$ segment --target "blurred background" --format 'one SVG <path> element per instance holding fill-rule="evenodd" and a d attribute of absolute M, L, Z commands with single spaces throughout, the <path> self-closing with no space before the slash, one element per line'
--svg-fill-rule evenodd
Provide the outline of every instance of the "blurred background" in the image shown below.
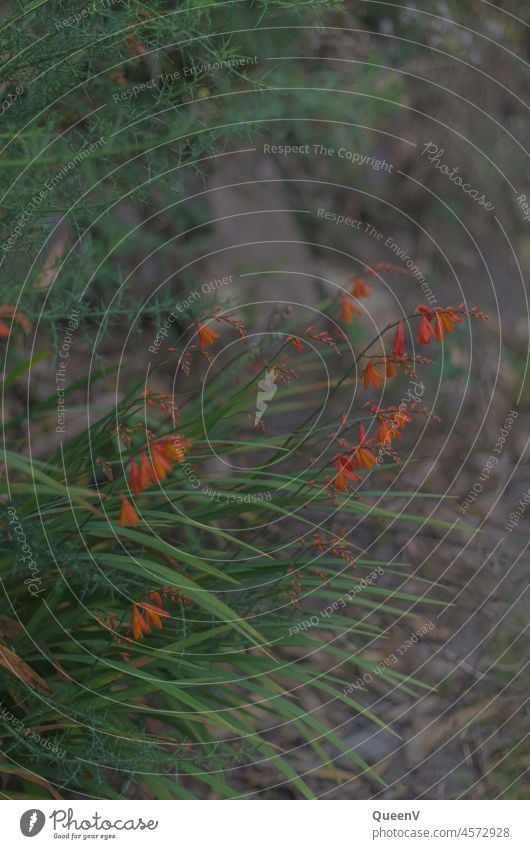
<path fill-rule="evenodd" d="M 191 4 L 107 2 L 86 14 L 71 2 L 1 5 L 5 21 L 20 13 L 25 25 L 4 26 L 2 100 L 2 304 L 17 304 L 33 325 L 32 335 L 14 334 L 5 350 L 11 371 L 39 352 L 60 350 L 72 310 L 77 310 L 68 367 L 71 436 L 86 426 L 86 390 L 75 384 L 90 370 L 100 375 L 89 405 L 92 422 L 109 410 L 145 368 L 146 352 L 171 308 L 205 283 L 209 294 L 187 308 L 176 332 L 217 304 L 254 315 L 256 330 L 276 331 L 286 302 L 305 320 L 323 299 L 332 298 L 365 268 L 388 262 L 375 276 L 365 322 L 352 323 L 352 344 L 364 344 L 394 316 L 421 303 L 476 307 L 491 317 L 477 329 L 470 321 L 444 341 L 426 381 L 424 401 L 440 418 L 428 423 L 428 437 L 411 435 L 400 449 L 414 457 L 400 472 L 400 489 L 447 495 L 437 506 L 437 517 L 454 525 L 454 533 L 434 526 L 417 534 L 397 522 L 377 539 L 372 555 L 383 560 L 398 556 L 416 567 L 401 590 L 420 595 L 429 580 L 440 605 L 406 619 L 371 612 L 386 636 L 371 643 L 367 659 L 376 664 L 408 639 L 412 629 L 432 620 L 434 627 L 400 659 L 394 671 L 421 679 L 427 687 L 421 697 L 376 678 L 355 695 L 360 704 L 382 716 L 400 738 L 351 716 L 346 707 L 304 687 L 301 705 L 326 722 L 386 780 L 385 791 L 369 776 L 352 777 L 346 762 L 318 772 L 313 787 L 321 798 L 524 798 L 528 791 L 528 533 L 530 512 L 523 509 L 511 530 L 505 529 L 530 485 L 527 457 L 528 411 L 528 304 L 525 277 L 530 259 L 530 200 L 527 154 L 530 43 L 527 2 L 438 2 L 238 2 Z M 56 380 L 48 357 L 36 359 L 26 382 L 12 381 L 5 393 L 3 415 L 11 445 L 44 460 L 57 447 L 56 414 L 45 407 Z M 289 796 L 289 790 L 270 790 L 266 767 L 238 771 L 240 792 Z M 276 743 L 296 752 L 296 731 L 287 724 Z M 170 367 L 158 371 L 152 389 L 164 393 L 173 377 Z M 316 767 L 306 746 L 293 765 L 305 774 Z M 367 546 L 370 532 L 363 527 L 357 543 Z M 344 635 L 344 646 L 356 650 L 355 637 Z M 494 470 L 483 471 L 498 445 Z M 428 515 L 427 498 L 413 510 Z M 386 506 L 401 509 L 397 494 Z M 327 661 L 312 657 L 315 672 Z M 30 425 L 28 406 L 40 414 Z"/>

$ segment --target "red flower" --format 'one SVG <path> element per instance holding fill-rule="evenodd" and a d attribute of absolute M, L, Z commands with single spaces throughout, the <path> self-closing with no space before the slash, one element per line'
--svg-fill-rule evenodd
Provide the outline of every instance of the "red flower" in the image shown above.
<path fill-rule="evenodd" d="M 304 346 L 302 342 L 298 339 L 292 336 L 288 337 L 288 342 L 292 344 L 295 349 L 299 352 L 303 351 L 304 350 Z"/>
<path fill-rule="evenodd" d="M 452 332 L 452 325 L 449 320 L 448 329 L 446 326 L 441 315 L 437 313 L 434 317 L 434 335 L 437 341 L 442 341 L 442 340 L 446 332 Z"/>
<path fill-rule="evenodd" d="M 119 522 L 121 527 L 128 525 L 135 525 L 140 523 L 140 519 L 133 506 L 125 496 L 122 496 L 121 503 L 120 519 Z"/>
<path fill-rule="evenodd" d="M 424 305 L 420 304 L 417 308 L 418 312 L 423 314 L 422 319 L 418 333 L 418 342 L 421 344 L 428 344 L 433 336 L 440 342 L 446 333 L 451 333 L 454 324 L 460 324 L 463 319 L 451 306 L 445 308 L 437 307 L 434 310 Z M 482 314 L 477 314 L 472 311 L 470 312 L 465 311 L 465 315 L 472 315 L 475 317 L 486 318 L 488 317 Z"/>
<path fill-rule="evenodd" d="M 462 323 L 463 319 L 462 315 L 457 314 L 452 307 L 447 307 L 445 312 L 449 317 L 453 324 L 458 324 Z M 488 318 L 482 314 L 481 313 L 481 317 Z"/>
<path fill-rule="evenodd" d="M 429 344 L 430 341 L 434 333 L 433 329 L 428 319 L 426 314 L 423 314 L 421 322 L 418 331 L 417 339 L 419 344 Z"/>
<path fill-rule="evenodd" d="M 363 426 L 362 421 L 359 425 L 358 436 L 358 445 L 362 444 L 366 441 L 367 441 L 366 437 L 366 433 L 364 425 Z"/>
<path fill-rule="evenodd" d="M 342 299 L 341 310 L 343 320 L 348 324 L 352 323 L 353 316 L 360 313 L 361 311 L 353 302 L 350 296 L 346 294 L 344 294 Z"/>
<path fill-rule="evenodd" d="M 383 382 L 384 378 L 373 363 L 370 361 L 363 372 L 363 385 L 366 390 L 369 386 L 373 386 L 374 388 L 379 389 Z"/>
<path fill-rule="evenodd" d="M 349 480 L 362 480 L 362 477 L 353 470 L 358 469 L 370 469 L 373 465 L 377 463 L 377 458 L 368 446 L 372 439 L 367 439 L 365 429 L 362 422 L 359 427 L 358 442 L 350 454 L 337 454 L 334 460 L 334 465 L 338 472 L 334 480 L 335 488 L 342 492 L 347 491 L 347 485 Z"/>
<path fill-rule="evenodd" d="M 345 454 L 335 456 L 333 463 L 338 472 L 333 479 L 333 484 L 338 491 L 344 492 L 348 492 L 348 481 L 357 480 L 362 480 L 362 477 L 353 471 L 352 457 Z"/>
<path fill-rule="evenodd" d="M 393 357 L 401 357 L 405 356 L 404 337 L 403 324 L 401 320 L 400 320 L 397 326 L 395 334 L 393 347 L 392 352 Z"/>
<path fill-rule="evenodd" d="M 201 323 L 197 323 L 197 328 L 199 336 L 200 346 L 204 348 L 209 346 L 221 335 L 214 330 Z"/>
<path fill-rule="evenodd" d="M 352 293 L 356 298 L 368 297 L 371 292 L 371 287 L 364 281 L 360 277 L 356 277 L 353 282 Z"/>

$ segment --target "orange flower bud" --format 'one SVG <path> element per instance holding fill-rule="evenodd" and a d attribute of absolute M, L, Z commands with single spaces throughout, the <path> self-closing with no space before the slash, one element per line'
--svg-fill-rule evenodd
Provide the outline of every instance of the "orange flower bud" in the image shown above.
<path fill-rule="evenodd" d="M 125 496 L 122 496 L 121 503 L 120 517 L 119 522 L 121 527 L 128 525 L 135 525 L 140 523 L 140 519 L 133 506 Z"/>
<path fill-rule="evenodd" d="M 429 344 L 430 341 L 434 333 L 433 329 L 426 315 L 424 314 L 421 321 L 418 331 L 417 339 L 419 344 Z"/>
<path fill-rule="evenodd" d="M 341 310 L 342 317 L 344 321 L 348 324 L 352 323 L 353 316 L 361 312 L 359 308 L 355 305 L 349 295 L 344 294 L 342 299 Z"/>
<path fill-rule="evenodd" d="M 403 325 L 402 321 L 399 321 L 395 334 L 393 347 L 392 352 L 393 357 L 403 357 L 405 354 Z"/>
<path fill-rule="evenodd" d="M 364 281 L 360 277 L 356 277 L 353 282 L 352 293 L 356 298 L 368 297 L 371 292 L 371 287 Z"/>

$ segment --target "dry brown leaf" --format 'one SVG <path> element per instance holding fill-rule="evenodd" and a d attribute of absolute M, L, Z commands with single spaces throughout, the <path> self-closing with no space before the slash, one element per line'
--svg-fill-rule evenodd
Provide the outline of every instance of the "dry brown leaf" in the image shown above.
<path fill-rule="evenodd" d="M 21 624 L 15 620 L 7 618 L 3 618 L 5 619 L 0 620 L 0 635 L 1 635 L 8 640 L 13 640 L 19 634 L 22 629 Z"/>
<path fill-rule="evenodd" d="M 40 689 L 48 693 L 52 692 L 51 688 L 43 678 L 39 675 L 26 663 L 13 652 L 4 645 L 0 645 L 0 665 L 13 674 L 30 687 Z"/>

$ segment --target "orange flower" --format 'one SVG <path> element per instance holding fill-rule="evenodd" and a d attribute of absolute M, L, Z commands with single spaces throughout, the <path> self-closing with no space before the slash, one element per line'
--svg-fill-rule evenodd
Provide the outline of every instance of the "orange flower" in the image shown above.
<path fill-rule="evenodd" d="M 374 388 L 379 389 L 383 382 L 383 377 L 371 360 L 363 372 L 363 385 L 366 390 L 370 386 L 374 386 Z"/>
<path fill-rule="evenodd" d="M 395 377 L 398 373 L 397 369 L 394 364 L 388 357 L 385 361 L 385 374 L 387 378 Z"/>
<path fill-rule="evenodd" d="M 373 465 L 377 463 L 377 459 L 370 449 L 360 446 L 356 448 L 352 458 L 353 465 L 357 468 L 371 469 Z"/>
<path fill-rule="evenodd" d="M 170 614 L 160 606 L 154 605 L 146 601 L 142 601 L 141 607 L 147 618 L 149 625 L 154 625 L 157 629 L 162 629 L 162 618 L 167 618 Z"/>
<path fill-rule="evenodd" d="M 191 446 L 191 441 L 179 435 L 170 435 L 160 438 L 151 444 L 151 452 L 152 460 L 148 459 L 144 450 L 140 451 L 139 464 L 135 458 L 130 461 L 129 484 L 131 490 L 136 497 L 153 483 L 164 480 L 167 474 L 172 468 L 172 462 L 183 462 L 186 452 Z M 122 515 L 125 515 L 122 507 Z"/>
<path fill-rule="evenodd" d="M 421 344 L 428 344 L 433 336 L 440 342 L 446 333 L 451 333 L 454 324 L 460 324 L 463 319 L 451 306 L 445 308 L 437 307 L 433 310 L 423 304 L 417 306 L 417 311 L 423 314 L 422 319 L 418 333 L 418 342 Z M 466 316 L 474 313 L 469 313 L 466 311 Z M 432 328 L 430 322 L 434 322 Z M 481 315 L 478 317 L 485 317 Z"/>
<path fill-rule="evenodd" d="M 140 524 L 140 519 L 133 506 L 125 496 L 122 495 L 120 517 L 119 522 L 121 527 L 128 525 Z"/>
<path fill-rule="evenodd" d="M 200 346 L 204 348 L 209 346 L 221 335 L 214 330 L 201 323 L 197 323 L 197 328 L 199 336 Z"/>
<path fill-rule="evenodd" d="M 453 324 L 458 324 L 462 323 L 463 319 L 462 315 L 457 314 L 452 307 L 447 307 L 446 311 L 445 311 L 450 318 Z"/>
<path fill-rule="evenodd" d="M 168 436 L 158 440 L 155 444 L 160 446 L 166 459 L 170 462 L 177 462 L 182 463 L 185 457 L 185 454 L 191 446 L 191 442 L 187 439 L 179 435 Z"/>
<path fill-rule="evenodd" d="M 409 413 L 404 410 L 398 410 L 393 417 L 393 423 L 399 428 L 403 428 L 407 422 L 408 423 L 412 421 L 412 417 Z"/>
<path fill-rule="evenodd" d="M 354 298 L 367 298 L 372 290 L 372 287 L 365 283 L 362 277 L 356 277 L 353 282 L 353 286 L 351 292 Z"/>
<path fill-rule="evenodd" d="M 288 342 L 292 344 L 295 349 L 299 352 L 303 351 L 304 350 L 304 346 L 302 342 L 298 339 L 292 336 L 288 337 Z"/>
<path fill-rule="evenodd" d="M 138 496 L 142 490 L 140 483 L 140 475 L 139 471 L 138 466 L 134 458 L 130 463 L 129 480 L 129 484 L 130 488 L 135 496 Z"/>
<path fill-rule="evenodd" d="M 352 323 L 353 316 L 360 313 L 361 311 L 353 302 L 349 295 L 344 294 L 342 299 L 341 310 L 342 317 L 344 321 L 348 324 Z"/>
<path fill-rule="evenodd" d="M 151 590 L 153 591 L 149 591 L 149 597 L 155 601 L 158 607 L 162 608 L 162 599 L 160 593 L 157 591 Z"/>
<path fill-rule="evenodd" d="M 140 456 L 140 461 L 138 475 L 138 482 L 139 490 L 142 491 L 148 488 L 155 479 L 153 467 L 143 450 L 142 449 Z"/>
<path fill-rule="evenodd" d="M 333 483 L 337 491 L 342 492 L 348 492 L 348 481 L 347 477 L 343 471 L 339 471 L 333 479 Z"/>
<path fill-rule="evenodd" d="M 375 437 L 377 444 L 382 444 L 389 443 L 394 436 L 396 435 L 396 431 L 389 424 L 384 418 L 379 418 L 380 424 Z"/>
<path fill-rule="evenodd" d="M 348 492 L 348 481 L 355 480 L 362 480 L 362 477 L 354 472 L 353 469 L 352 457 L 342 454 L 335 457 L 333 464 L 338 471 L 336 475 L 333 479 L 333 483 L 336 489 L 341 492 Z"/>
<path fill-rule="evenodd" d="M 133 605 L 131 620 L 131 626 L 134 639 L 137 640 L 141 638 L 144 634 L 148 634 L 151 630 L 149 625 L 142 615 L 137 605 Z"/>
<path fill-rule="evenodd" d="M 161 600 L 159 605 L 155 605 L 147 601 L 138 602 L 133 604 L 130 629 L 135 640 L 139 640 L 145 635 L 151 633 L 153 626 L 161 630 L 163 626 L 162 619 L 168 617 L 169 613 L 163 609 Z M 149 595 L 160 597 L 158 593 L 150 592 Z"/>
<path fill-rule="evenodd" d="M 434 333 L 437 340 L 441 341 L 445 333 L 451 333 L 453 328 L 453 324 L 458 324 L 462 322 L 462 317 L 453 312 L 451 308 L 447 308 L 446 310 L 437 309 L 434 318 Z"/>
<path fill-rule="evenodd" d="M 156 442 L 151 445 L 152 462 L 152 466 L 154 473 L 155 479 L 159 482 L 165 479 L 168 471 L 171 471 L 171 464 L 167 459 L 165 455 L 165 450 L 162 444 Z"/>
<path fill-rule="evenodd" d="M 446 333 L 452 333 L 452 323 L 448 315 L 444 313 L 437 312 L 434 316 L 434 335 L 437 341 L 441 341 Z"/>
<path fill-rule="evenodd" d="M 371 292 L 371 287 L 364 281 L 360 277 L 356 277 L 353 282 L 352 293 L 356 298 L 368 297 Z"/>
<path fill-rule="evenodd" d="M 434 333 L 433 329 L 426 315 L 424 314 L 421 321 L 418 331 L 417 339 L 419 344 L 429 344 L 430 341 Z"/>
<path fill-rule="evenodd" d="M 403 324 L 401 320 L 400 320 L 397 326 L 393 344 L 392 355 L 395 357 L 401 357 L 405 356 L 404 337 Z"/>
<path fill-rule="evenodd" d="M 377 269 L 383 271 L 393 272 L 400 273 L 406 273 L 406 269 L 400 267 L 384 261 L 377 262 Z"/>
<path fill-rule="evenodd" d="M 377 459 L 371 450 L 372 449 L 366 447 L 368 443 L 372 441 L 371 438 L 366 440 L 366 432 L 363 424 L 359 424 L 359 440 L 355 449 L 351 457 L 351 465 L 357 469 L 370 469 L 377 463 Z"/>

